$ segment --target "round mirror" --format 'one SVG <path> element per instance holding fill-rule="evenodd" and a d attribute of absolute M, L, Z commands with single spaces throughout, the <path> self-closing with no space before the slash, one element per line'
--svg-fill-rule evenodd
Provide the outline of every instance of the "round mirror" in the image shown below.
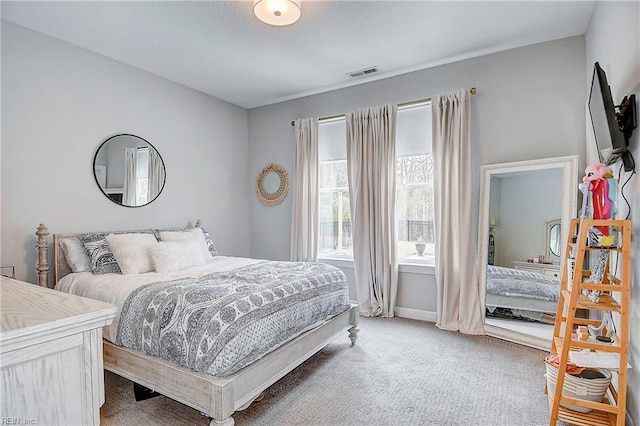
<path fill-rule="evenodd" d="M 560 219 L 555 219 L 546 222 L 546 243 L 545 254 L 546 260 L 553 263 L 557 263 L 560 261 L 561 249 L 561 240 L 562 236 L 561 229 L 562 228 Z"/>
<path fill-rule="evenodd" d="M 280 203 L 285 197 L 288 191 L 288 175 L 286 171 L 283 167 L 273 163 L 272 163 L 263 168 L 262 170 L 258 175 L 256 181 L 256 189 L 257 195 L 261 202 L 267 205 L 274 205 Z"/>
<path fill-rule="evenodd" d="M 159 196 L 165 184 L 166 174 L 164 163 L 157 150 L 143 138 L 129 134 L 119 134 L 109 138 L 102 143 L 95 154 L 93 167 L 95 180 L 102 191 L 109 199 L 118 204 L 127 207 L 139 207 L 149 204 Z"/>
<path fill-rule="evenodd" d="M 551 253 L 555 256 L 560 256 L 560 224 L 558 223 L 551 226 L 549 233 L 549 249 Z"/>

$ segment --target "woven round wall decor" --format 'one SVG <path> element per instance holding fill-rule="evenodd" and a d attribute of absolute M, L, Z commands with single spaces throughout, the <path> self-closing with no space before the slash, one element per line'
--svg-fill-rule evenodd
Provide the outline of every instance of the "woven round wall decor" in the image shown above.
<path fill-rule="evenodd" d="M 289 183 L 287 171 L 281 166 L 274 163 L 270 163 L 260 171 L 256 179 L 256 192 L 258 197 L 261 202 L 267 205 L 274 205 L 280 203 L 287 195 Z"/>

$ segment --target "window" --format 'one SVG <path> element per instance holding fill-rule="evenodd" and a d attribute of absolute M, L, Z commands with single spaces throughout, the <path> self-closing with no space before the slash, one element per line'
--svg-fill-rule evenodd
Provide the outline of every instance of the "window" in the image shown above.
<path fill-rule="evenodd" d="M 327 255 L 352 256 L 352 241 L 349 194 L 347 178 L 347 160 L 321 161 L 319 170 L 320 188 L 319 200 L 320 212 L 319 218 L 320 224 L 319 252 Z"/>
<path fill-rule="evenodd" d="M 149 157 L 149 150 L 148 146 L 143 148 L 137 148 L 136 162 L 137 160 L 136 169 L 136 189 L 137 205 L 140 206 L 147 204 L 148 200 L 148 179 Z"/>
<path fill-rule="evenodd" d="M 398 116 L 396 142 L 396 180 L 397 190 L 396 211 L 398 247 L 398 259 L 400 263 L 415 263 L 434 264 L 434 234 L 433 177 L 431 145 L 431 104 L 422 105 L 399 109 Z M 346 156 L 346 122 L 342 119 L 320 122 L 318 135 L 319 153 L 319 248 L 318 252 L 320 257 L 342 257 L 353 258 L 353 247 Z"/>
<path fill-rule="evenodd" d="M 397 235 L 398 243 L 398 258 L 400 263 L 419 263 L 434 264 L 434 250 L 435 246 L 434 231 L 433 164 L 432 150 L 431 104 L 421 104 L 421 105 L 400 109 L 398 115 L 396 142 L 396 153 L 397 157 L 396 176 L 397 197 L 396 204 Z"/>
<path fill-rule="evenodd" d="M 398 260 L 412 263 L 434 263 L 434 240 L 432 158 L 432 154 L 426 154 L 401 157 L 397 159 L 397 191 L 396 210 L 398 249 Z"/>
<path fill-rule="evenodd" d="M 320 257 L 353 257 L 350 208 L 346 154 L 346 124 L 344 119 L 322 122 L 319 126 L 319 211 L 319 245 L 318 252 Z"/>

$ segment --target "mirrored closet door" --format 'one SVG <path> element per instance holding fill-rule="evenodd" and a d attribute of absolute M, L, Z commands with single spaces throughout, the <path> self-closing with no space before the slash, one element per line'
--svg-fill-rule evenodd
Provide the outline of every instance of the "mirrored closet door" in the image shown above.
<path fill-rule="evenodd" d="M 569 219 L 576 215 L 577 195 L 577 156 L 572 156 L 488 165 L 482 167 L 479 224 L 479 245 L 480 283 L 485 309 L 485 332 L 489 335 L 543 349 L 549 349 L 557 304 L 563 257 L 566 245 Z"/>

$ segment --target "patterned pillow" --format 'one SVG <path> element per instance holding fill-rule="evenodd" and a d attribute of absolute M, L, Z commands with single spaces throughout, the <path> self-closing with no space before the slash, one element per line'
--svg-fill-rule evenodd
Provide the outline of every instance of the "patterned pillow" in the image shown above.
<path fill-rule="evenodd" d="M 201 229 L 202 233 L 207 244 L 208 249 L 212 256 L 218 256 L 218 251 L 209 234 L 206 230 L 202 225 L 198 219 L 195 227 Z M 182 228 L 178 228 L 156 229 L 154 230 L 154 234 L 158 241 L 162 241 L 160 237 L 160 232 L 166 232 L 164 231 L 173 232 L 186 232 L 194 228 L 192 227 L 184 227 Z"/>
<path fill-rule="evenodd" d="M 148 230 L 132 231 L 98 232 L 76 234 L 77 238 L 81 241 L 84 246 L 85 251 L 89 259 L 92 274 L 120 273 L 122 272 L 113 254 L 110 249 L 105 237 L 110 234 L 125 234 L 129 233 L 148 234 L 154 234 L 154 229 L 146 229 Z"/>
<path fill-rule="evenodd" d="M 213 257 L 218 255 L 218 251 L 209 234 L 206 230 L 201 224 L 197 224 L 196 227 L 198 227 L 201 229 L 208 246 L 209 250 Z"/>

